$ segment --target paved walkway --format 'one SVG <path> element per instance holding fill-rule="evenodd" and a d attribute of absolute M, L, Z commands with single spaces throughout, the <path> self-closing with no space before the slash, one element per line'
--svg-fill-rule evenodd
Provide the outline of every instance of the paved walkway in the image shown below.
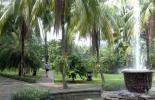
<path fill-rule="evenodd" d="M 37 87 L 42 87 L 48 89 L 52 92 L 54 93 L 57 92 L 67 91 L 82 90 L 93 90 L 100 89 L 100 86 L 95 84 L 83 84 L 85 83 L 78 84 L 74 83 L 76 84 L 68 84 L 69 88 L 68 89 L 64 89 L 62 88 L 62 84 L 58 83 L 55 84 L 53 81 L 53 77 L 51 77 L 53 73 L 52 72 L 48 73 L 50 74 L 48 78 L 44 75 L 46 74 L 43 74 L 42 78 L 36 83 L 31 84 L 26 82 L 16 80 L 8 78 L 5 78 L 0 76 L 0 100 L 11 100 L 11 98 L 12 94 L 16 92 L 18 90 L 23 88 L 24 87 L 30 87 L 28 86 Z M 151 90 L 151 91 L 155 91 L 155 87 L 154 86 Z"/>
<path fill-rule="evenodd" d="M 48 78 L 43 74 L 42 78 L 36 83 L 32 83 L 32 84 L 25 82 L 12 79 L 3 77 L 0 76 L 0 100 L 11 100 L 11 98 L 12 94 L 19 90 L 20 89 L 22 89 L 24 87 L 34 86 L 35 87 L 41 87 L 51 90 L 49 91 L 56 93 L 54 92 L 67 91 L 82 90 L 92 90 L 97 89 L 100 87 L 92 84 L 68 84 L 69 88 L 68 89 L 64 89 L 62 88 L 62 84 L 58 83 L 57 84 L 53 83 L 52 79 L 50 78 L 52 77 L 48 77 Z M 52 72 L 49 73 L 52 74 Z"/>
<path fill-rule="evenodd" d="M 11 100 L 11 95 L 17 91 L 17 90 L 26 86 L 30 86 L 30 84 L 24 82 L 11 79 L 2 77 L 0 75 L 0 100 Z"/>

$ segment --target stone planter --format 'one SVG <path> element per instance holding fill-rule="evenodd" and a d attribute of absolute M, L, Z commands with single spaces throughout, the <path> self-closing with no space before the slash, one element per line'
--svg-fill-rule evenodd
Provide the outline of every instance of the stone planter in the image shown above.
<path fill-rule="evenodd" d="M 126 70 L 122 71 L 124 75 L 124 79 L 126 87 L 130 92 L 144 93 L 148 92 L 152 85 L 152 77 L 153 71 L 147 70 L 138 71 L 130 70 Z"/>

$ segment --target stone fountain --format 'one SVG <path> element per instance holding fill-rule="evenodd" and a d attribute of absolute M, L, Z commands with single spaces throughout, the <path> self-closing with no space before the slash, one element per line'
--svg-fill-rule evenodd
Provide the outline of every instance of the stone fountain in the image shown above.
<path fill-rule="evenodd" d="M 147 69 L 145 65 L 144 67 L 144 57 L 140 56 L 142 55 L 140 41 L 140 11 L 139 0 L 135 0 L 134 6 L 133 7 L 134 13 L 133 13 L 135 20 L 134 29 L 133 46 L 133 53 L 134 61 L 135 61 L 133 65 L 135 66 L 131 69 L 126 69 L 122 71 L 124 75 L 125 84 L 127 89 L 131 92 L 144 93 L 148 92 L 152 85 L 152 77 L 153 71 Z"/>
<path fill-rule="evenodd" d="M 123 76 L 124 74 L 124 79 L 127 90 L 118 91 L 114 91 L 108 92 L 107 91 L 102 93 L 102 96 L 104 100 L 155 100 L 155 91 L 148 92 L 150 88 L 151 90 L 152 82 L 153 71 L 146 68 L 146 66 L 144 66 L 144 57 L 142 57 L 141 47 L 140 42 L 140 10 L 139 1 L 141 0 L 134 0 L 133 11 L 134 11 L 133 13 L 135 21 L 134 28 L 134 34 L 132 42 L 133 42 L 132 48 L 133 54 L 133 65 L 134 67 L 122 70 Z"/>
<path fill-rule="evenodd" d="M 148 93 L 149 89 L 151 89 L 152 83 L 152 77 L 153 71 L 149 70 L 141 70 L 137 71 L 133 70 L 123 70 L 125 84 L 127 89 L 131 92 L 144 93 Z"/>

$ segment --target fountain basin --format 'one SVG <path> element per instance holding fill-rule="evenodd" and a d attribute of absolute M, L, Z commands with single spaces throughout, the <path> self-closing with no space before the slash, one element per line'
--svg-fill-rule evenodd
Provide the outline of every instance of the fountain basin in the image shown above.
<path fill-rule="evenodd" d="M 150 70 L 124 70 L 122 71 L 124 75 L 124 79 L 126 87 L 130 92 L 143 93 L 144 93 L 148 92 L 152 85 L 152 76 L 154 71 Z"/>

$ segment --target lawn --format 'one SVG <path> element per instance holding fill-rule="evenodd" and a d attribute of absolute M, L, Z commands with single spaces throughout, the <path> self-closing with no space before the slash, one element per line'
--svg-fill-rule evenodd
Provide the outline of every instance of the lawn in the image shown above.
<path fill-rule="evenodd" d="M 104 74 L 105 80 L 106 81 L 116 82 L 124 80 L 123 79 L 123 75 L 121 74 Z M 55 82 L 58 82 L 62 80 L 61 74 L 58 72 L 54 72 L 55 77 L 54 75 L 55 78 Z M 93 81 L 100 82 L 101 82 L 100 75 L 100 74 L 96 75 L 93 75 Z M 82 80 L 78 75 L 75 81 L 79 81 Z M 72 80 L 67 77 L 67 80 L 71 81 Z M 86 80 L 85 78 L 84 82 Z"/>
<path fill-rule="evenodd" d="M 124 83 L 123 74 L 104 74 L 105 82 L 105 87 L 114 86 L 118 87 L 122 85 L 124 86 Z M 85 80 L 87 79 L 83 80 L 78 76 L 77 77 L 75 81 L 74 83 L 71 79 L 70 80 L 67 76 L 68 83 L 80 84 L 80 83 L 84 84 L 82 83 L 87 84 L 93 84 L 100 85 L 101 83 L 100 75 L 99 73 L 96 77 L 94 74 L 93 79 L 93 81 L 87 81 Z M 12 78 L 14 79 L 21 80 L 23 79 L 19 78 L 18 73 L 18 71 L 13 71 L 5 70 L 3 71 L 4 72 L 0 71 L 0 75 L 6 77 Z M 30 75 L 26 75 L 26 77 L 22 80 L 25 81 L 30 82 L 34 82 L 40 79 L 41 76 L 43 72 L 42 68 L 35 77 Z M 61 83 L 62 81 L 61 74 L 58 72 L 54 72 L 55 83 Z M 153 77 L 153 86 L 155 86 L 155 77 Z"/>
<path fill-rule="evenodd" d="M 106 74 L 108 73 L 104 74 L 105 82 L 107 84 L 124 84 L 123 74 L 119 73 L 121 74 Z M 93 77 L 93 81 L 88 82 L 88 81 L 85 80 L 87 79 L 83 80 L 78 76 L 77 77 L 76 81 L 75 79 L 76 83 L 83 81 L 82 83 L 88 83 L 93 84 L 91 83 L 96 84 L 101 84 L 101 81 L 99 73 L 95 78 L 95 74 Z M 56 84 L 58 82 L 62 82 L 61 74 L 58 72 L 56 72 L 54 73 L 55 77 L 54 75 L 55 79 Z M 153 76 L 153 81 L 152 85 L 155 86 L 155 76 Z M 70 80 L 67 76 L 67 80 L 70 82 L 71 82 L 71 78 Z"/>
<path fill-rule="evenodd" d="M 31 83 L 33 83 L 38 82 L 36 81 L 40 79 L 42 74 L 42 70 L 38 71 L 37 75 L 36 76 L 32 76 L 32 73 L 27 74 L 26 76 L 21 76 L 23 77 L 18 76 L 18 71 L 14 70 L 3 70 L 5 71 L 0 71 L 0 76 L 6 77 L 14 79 L 23 81 Z"/>

